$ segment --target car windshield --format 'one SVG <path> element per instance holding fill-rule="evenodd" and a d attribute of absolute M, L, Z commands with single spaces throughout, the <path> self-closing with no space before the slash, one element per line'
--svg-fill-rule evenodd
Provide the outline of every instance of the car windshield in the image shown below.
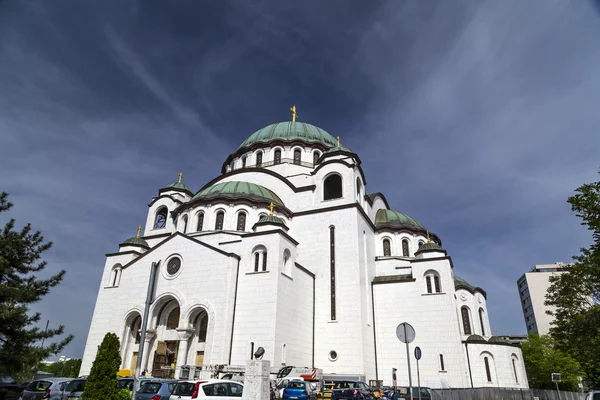
<path fill-rule="evenodd" d="M 175 395 L 190 396 L 193 394 L 195 383 L 191 382 L 182 382 L 177 384 L 172 394 Z"/>
<path fill-rule="evenodd" d="M 297 381 L 293 381 L 288 384 L 287 388 L 301 389 L 305 389 L 304 383 L 302 382 Z"/>
<path fill-rule="evenodd" d="M 158 392 L 163 384 L 160 382 L 145 382 L 139 391 L 139 393 L 150 393 L 154 394 Z"/>
<path fill-rule="evenodd" d="M 52 383 L 52 382 L 47 381 L 43 381 L 39 380 L 41 381 L 35 381 L 29 384 L 26 390 L 31 391 L 44 391 L 50 387 Z"/>
<path fill-rule="evenodd" d="M 8 376 L 0 376 L 0 382 L 3 383 L 11 384 L 15 383 L 15 381 L 12 377 Z"/>
<path fill-rule="evenodd" d="M 68 385 L 65 391 L 70 392 L 83 392 L 86 380 L 72 380 Z"/>

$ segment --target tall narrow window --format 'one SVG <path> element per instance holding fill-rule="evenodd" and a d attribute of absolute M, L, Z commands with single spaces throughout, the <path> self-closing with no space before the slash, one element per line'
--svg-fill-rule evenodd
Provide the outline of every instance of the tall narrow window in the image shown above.
<path fill-rule="evenodd" d="M 223 230 L 224 218 L 224 213 L 223 211 L 219 211 L 216 216 L 215 229 L 216 230 Z"/>
<path fill-rule="evenodd" d="M 462 306 L 461 311 L 463 326 L 463 330 L 465 335 L 471 335 L 472 332 L 470 322 L 469 311 L 467 307 L 463 307 Z"/>
<path fill-rule="evenodd" d="M 197 231 L 202 231 L 203 227 L 204 217 L 204 213 L 200 213 L 198 214 L 197 227 Z"/>
<path fill-rule="evenodd" d="M 441 291 L 439 277 L 436 275 L 434 275 L 433 280 L 434 278 L 434 283 L 435 291 L 436 293 L 440 293 Z"/>
<path fill-rule="evenodd" d="M 238 215 L 237 224 L 237 230 L 240 231 L 245 231 L 246 221 L 246 213 L 242 212 L 241 211 Z"/>
<path fill-rule="evenodd" d="M 297 165 L 300 165 L 301 163 L 301 150 L 297 149 L 295 151 L 294 149 L 293 159 L 293 163 Z"/>
<path fill-rule="evenodd" d="M 340 175 L 334 174 L 326 178 L 324 182 L 324 200 L 334 199 L 342 197 L 342 179 Z"/>
<path fill-rule="evenodd" d="M 274 163 L 276 164 L 280 164 L 281 162 L 281 150 L 277 149 L 274 153 Z"/>
<path fill-rule="evenodd" d="M 386 256 L 390 256 L 391 254 L 391 248 L 389 239 L 384 239 L 383 242 L 383 255 Z"/>
<path fill-rule="evenodd" d="M 242 168 L 245 168 L 246 166 L 246 157 L 244 157 L 246 156 L 242 157 Z"/>
<path fill-rule="evenodd" d="M 479 317 L 481 329 L 482 335 L 484 336 L 486 335 L 485 331 L 484 322 L 484 313 L 482 308 L 480 308 L 479 311 Z"/>
<path fill-rule="evenodd" d="M 254 271 L 257 272 L 259 271 L 259 267 L 260 253 L 258 252 L 256 252 L 254 256 Z"/>
<path fill-rule="evenodd" d="M 439 355 L 440 361 L 440 371 L 445 371 L 444 360 L 443 355 L 441 354 Z"/>
<path fill-rule="evenodd" d="M 263 158 L 262 152 L 258 152 L 256 156 L 256 165 L 257 167 L 261 167 L 262 163 L 262 156 Z"/>
<path fill-rule="evenodd" d="M 313 152 L 313 164 L 316 165 L 318 160 L 320 156 L 320 153 L 318 151 L 314 151 L 316 152 Z"/>
<path fill-rule="evenodd" d="M 362 186 L 361 182 L 359 178 L 357 178 L 356 183 L 356 187 L 357 197 L 359 201 L 360 199 L 360 197 Z"/>
<path fill-rule="evenodd" d="M 432 287 L 431 280 L 431 276 L 427 276 L 426 279 L 427 293 L 432 293 Z"/>
<path fill-rule="evenodd" d="M 262 267 L 262 271 L 267 271 L 267 253 L 265 250 L 263 253 Z"/>
<path fill-rule="evenodd" d="M 488 382 L 492 382 L 491 372 L 490 369 L 488 357 L 484 357 L 484 361 L 486 373 L 487 380 Z"/>
<path fill-rule="evenodd" d="M 167 219 L 167 207 L 163 207 L 158 210 L 155 218 L 154 229 L 158 229 L 165 228 Z"/>
<path fill-rule="evenodd" d="M 330 316 L 332 321 L 336 319 L 336 310 L 335 287 L 335 227 L 331 226 L 330 229 L 330 294 L 331 314 Z"/>
<path fill-rule="evenodd" d="M 409 244 L 407 239 L 403 239 L 402 242 L 402 248 L 403 256 L 405 257 L 409 257 Z"/>
<path fill-rule="evenodd" d="M 513 370 L 516 384 L 517 383 L 519 383 L 518 378 L 518 376 L 516 366 L 516 359 L 514 358 L 512 358 L 512 362 Z"/>
<path fill-rule="evenodd" d="M 254 342 L 251 342 L 250 351 L 250 360 L 253 360 L 254 358 Z"/>
<path fill-rule="evenodd" d="M 182 233 L 186 233 L 187 230 L 188 218 L 187 216 L 184 216 L 183 220 L 183 224 Z"/>

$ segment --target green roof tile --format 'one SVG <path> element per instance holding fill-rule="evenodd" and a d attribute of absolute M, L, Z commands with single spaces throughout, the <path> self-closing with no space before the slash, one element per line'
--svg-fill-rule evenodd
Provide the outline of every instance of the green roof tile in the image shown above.
<path fill-rule="evenodd" d="M 121 244 L 124 245 L 128 245 L 126 244 L 140 246 L 144 247 L 149 248 L 149 246 L 147 242 L 143 239 L 138 237 L 133 237 L 126 240 Z"/>
<path fill-rule="evenodd" d="M 178 189 L 187 191 L 191 193 L 193 193 L 192 192 L 185 184 L 177 182 L 175 182 L 164 187 L 163 189 Z"/>
<path fill-rule="evenodd" d="M 379 209 L 376 214 L 375 225 L 389 225 L 404 226 L 408 226 L 425 230 L 425 228 L 423 225 L 413 218 L 403 213 L 397 211 L 384 209 Z"/>
<path fill-rule="evenodd" d="M 273 202 L 275 204 L 279 206 L 284 206 L 284 205 L 280 198 L 272 191 L 262 186 L 253 183 L 237 181 L 232 181 L 228 182 L 221 182 L 199 191 L 192 199 L 210 199 L 219 197 L 232 198 L 249 198 L 261 201 Z"/>

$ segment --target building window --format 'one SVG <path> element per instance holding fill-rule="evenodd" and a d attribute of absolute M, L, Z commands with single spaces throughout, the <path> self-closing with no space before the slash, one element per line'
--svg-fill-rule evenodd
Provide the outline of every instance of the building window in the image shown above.
<path fill-rule="evenodd" d="M 258 252 L 256 252 L 254 258 L 254 271 L 257 272 L 259 271 L 260 253 Z"/>
<path fill-rule="evenodd" d="M 241 211 L 238 215 L 237 222 L 237 230 L 240 231 L 245 231 L 246 221 L 246 213 L 242 212 Z"/>
<path fill-rule="evenodd" d="M 254 264 L 254 272 L 265 271 L 267 271 L 267 251 L 265 247 L 263 246 L 258 246 L 253 250 Z"/>
<path fill-rule="evenodd" d="M 262 159 L 263 155 L 262 152 L 258 152 L 256 155 L 256 165 L 257 167 L 261 167 L 262 163 Z"/>
<path fill-rule="evenodd" d="M 331 321 L 336 320 L 336 310 L 335 287 L 335 227 L 331 225 L 330 230 L 330 308 L 331 306 L 330 314 Z"/>
<path fill-rule="evenodd" d="M 274 153 L 274 163 L 276 164 L 280 164 L 281 162 L 281 150 L 277 149 Z"/>
<path fill-rule="evenodd" d="M 167 266 L 167 274 L 171 276 L 172 276 L 178 273 L 181 267 L 181 259 L 178 257 L 173 257 L 168 261 Z"/>
<path fill-rule="evenodd" d="M 470 335 L 472 334 L 470 320 L 469 311 L 467 307 L 463 307 L 462 306 L 461 311 L 464 335 Z"/>
<path fill-rule="evenodd" d="M 486 373 L 487 380 L 488 382 L 492 382 L 491 372 L 490 369 L 488 357 L 484 357 L 484 361 Z"/>
<path fill-rule="evenodd" d="M 519 383 L 517 371 L 516 364 L 516 360 L 513 355 L 512 362 L 513 370 L 516 384 L 517 383 Z"/>
<path fill-rule="evenodd" d="M 424 244 L 424 240 L 423 242 L 422 240 L 418 242 L 418 246 L 419 248 Z"/>
<path fill-rule="evenodd" d="M 154 225 L 154 229 L 158 229 L 165 228 L 167 219 L 167 212 L 168 212 L 166 207 L 161 207 L 157 212 L 155 219 Z"/>
<path fill-rule="evenodd" d="M 402 242 L 402 248 L 403 256 L 405 257 L 409 257 L 409 244 L 407 239 L 403 239 Z"/>
<path fill-rule="evenodd" d="M 170 313 L 167 319 L 167 329 L 169 330 L 173 329 L 177 329 L 178 325 L 179 325 L 180 313 L 180 308 L 176 306 Z"/>
<path fill-rule="evenodd" d="M 112 269 L 109 284 L 109 286 L 115 287 L 119 286 L 122 269 L 122 265 L 120 264 L 115 264 Z"/>
<path fill-rule="evenodd" d="M 338 355 L 337 351 L 333 350 L 332 349 L 329 353 L 329 360 L 334 362 L 337 361 L 338 357 Z"/>
<path fill-rule="evenodd" d="M 188 218 L 187 216 L 184 216 L 182 220 L 183 224 L 183 226 L 182 233 L 186 233 L 187 230 Z"/>
<path fill-rule="evenodd" d="M 203 214 L 202 212 L 198 214 L 197 225 L 197 231 L 202 231 L 203 227 L 204 216 L 204 212 Z"/>
<path fill-rule="evenodd" d="M 289 249 L 285 249 L 283 255 L 283 261 L 284 263 L 283 272 L 287 274 L 287 275 L 291 275 L 291 261 L 290 263 L 291 257 L 291 253 Z"/>
<path fill-rule="evenodd" d="M 301 163 L 301 150 L 297 149 L 295 149 L 293 155 L 293 163 L 297 165 L 300 165 Z"/>
<path fill-rule="evenodd" d="M 434 274 L 433 280 L 434 278 L 434 282 L 435 292 L 437 293 L 441 293 L 441 290 L 439 276 L 435 275 Z"/>
<path fill-rule="evenodd" d="M 219 211 L 216 216 L 215 229 L 216 230 L 223 230 L 224 217 L 224 213 L 223 211 Z"/>
<path fill-rule="evenodd" d="M 244 157 L 246 156 L 242 157 L 242 168 L 245 168 L 246 166 L 246 157 Z"/>
<path fill-rule="evenodd" d="M 386 256 L 391 256 L 391 251 L 390 240 L 388 239 L 384 239 L 383 242 L 383 255 Z"/>
<path fill-rule="evenodd" d="M 318 160 L 320 157 L 320 153 L 318 151 L 314 151 L 316 152 L 313 152 L 313 164 L 316 165 Z"/>
<path fill-rule="evenodd" d="M 262 267 L 262 271 L 267 271 L 267 252 L 265 251 L 263 252 Z"/>
<path fill-rule="evenodd" d="M 324 182 L 324 200 L 328 200 L 332 199 L 341 198 L 342 196 L 342 179 L 340 175 L 334 174 L 326 178 Z"/>
<path fill-rule="evenodd" d="M 251 342 L 250 351 L 250 360 L 253 360 L 254 358 L 254 342 Z"/>
<path fill-rule="evenodd" d="M 482 335 L 484 336 L 486 335 L 485 331 L 484 320 L 484 312 L 482 308 L 479 308 L 479 316 L 481 328 Z"/>
<path fill-rule="evenodd" d="M 427 294 L 428 293 L 432 293 L 431 276 L 427 276 L 426 279 Z"/>
<path fill-rule="evenodd" d="M 282 345 L 282 362 L 281 360 L 282 365 L 286 365 L 286 361 L 287 351 L 286 345 L 284 342 Z"/>
<path fill-rule="evenodd" d="M 439 355 L 440 363 L 440 371 L 445 371 L 444 360 L 443 355 L 441 354 Z"/>

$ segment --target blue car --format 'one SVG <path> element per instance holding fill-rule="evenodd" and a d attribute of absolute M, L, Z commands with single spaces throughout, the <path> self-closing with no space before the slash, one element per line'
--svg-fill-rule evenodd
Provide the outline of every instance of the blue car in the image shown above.
<path fill-rule="evenodd" d="M 317 400 L 317 392 L 313 391 L 308 382 L 302 381 L 290 381 L 286 387 L 283 392 L 283 400 Z"/>
<path fill-rule="evenodd" d="M 140 389 L 136 393 L 135 400 L 169 400 L 171 394 L 175 386 L 179 381 L 177 380 L 168 380 L 157 379 L 144 382 Z"/>

